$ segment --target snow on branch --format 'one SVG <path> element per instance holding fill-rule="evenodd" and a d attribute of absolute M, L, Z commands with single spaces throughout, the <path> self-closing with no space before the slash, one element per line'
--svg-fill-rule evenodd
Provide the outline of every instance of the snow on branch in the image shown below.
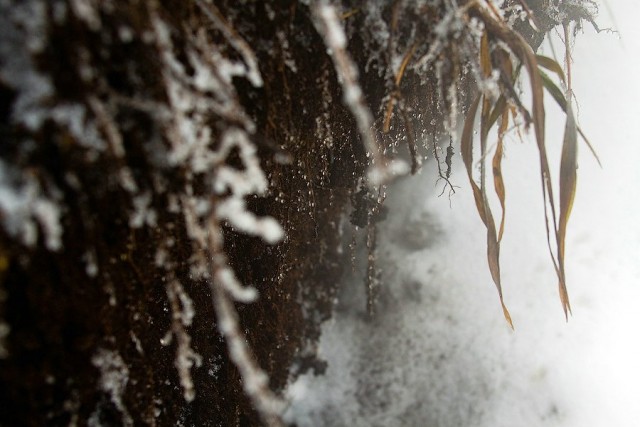
<path fill-rule="evenodd" d="M 173 197 L 179 202 L 192 247 L 191 270 L 195 277 L 202 277 L 210 282 L 218 327 L 227 344 L 230 358 L 241 373 L 244 389 L 266 425 L 282 425 L 280 415 L 284 407 L 284 402 L 269 389 L 267 374 L 260 368 L 241 328 L 234 302 L 254 302 L 258 295 L 256 288 L 243 286 L 229 264 L 224 246 L 223 226 L 227 225 L 242 233 L 261 237 L 266 243 L 275 244 L 284 238 L 284 230 L 274 218 L 257 216 L 247 209 L 246 196 L 266 195 L 268 182 L 260 164 L 256 148 L 250 137 L 256 126 L 247 117 L 236 93 L 232 80 L 239 75 L 245 77 L 255 86 L 262 86 L 262 81 L 255 56 L 248 45 L 229 24 L 213 4 L 199 0 L 195 3 L 229 44 L 240 54 L 242 62 L 226 58 L 204 32 L 199 30 L 186 38 L 185 54 L 193 73 L 189 73 L 174 51 L 171 36 L 172 28 L 152 9 L 151 18 L 157 47 L 163 62 L 163 76 L 171 113 L 167 131 L 170 147 L 169 162 L 172 167 L 185 169 L 185 191 Z M 199 356 L 190 348 L 190 339 L 185 330 L 192 316 L 191 302 L 177 280 L 170 280 L 167 289 L 173 313 L 172 331 L 178 340 L 176 364 L 186 400 L 192 400 L 195 393 L 190 373 L 191 366 L 199 363 Z M 230 153 L 238 154 L 242 167 L 229 164 Z M 195 177 L 203 180 L 205 192 L 196 193 Z M 225 127 L 214 127 L 215 119 L 225 121 Z"/>
<path fill-rule="evenodd" d="M 38 225 L 42 232 L 47 249 L 58 252 L 62 247 L 62 242 L 61 207 L 57 201 L 46 195 L 36 178 L 26 172 L 22 172 L 0 160 L 0 218 L 5 230 L 10 236 L 19 239 L 25 246 L 34 247 L 38 239 Z M 54 196 L 60 191 L 53 189 Z"/>
<path fill-rule="evenodd" d="M 246 74 L 247 79 L 256 87 L 261 87 L 263 83 L 257 64 L 257 60 L 253 52 L 247 43 L 240 37 L 229 23 L 225 19 L 215 5 L 210 1 L 196 0 L 196 3 L 199 7 L 217 28 L 222 32 L 229 43 L 242 57 L 247 67 Z"/>
<path fill-rule="evenodd" d="M 237 312 L 229 295 L 234 295 L 229 290 L 238 285 L 232 271 L 228 268 L 221 239 L 215 237 L 220 231 L 220 225 L 215 217 L 211 215 L 209 224 L 210 234 L 210 247 L 213 260 L 211 265 L 212 271 L 212 290 L 215 309 L 218 319 L 218 327 L 221 334 L 225 337 L 229 350 L 229 356 L 240 372 L 243 379 L 243 385 L 245 392 L 251 399 L 261 415 L 264 422 L 270 426 L 282 426 L 281 415 L 285 407 L 285 403 L 270 390 L 266 373 L 259 367 L 242 331 L 241 331 Z"/>
<path fill-rule="evenodd" d="M 100 348 L 92 358 L 92 363 L 100 372 L 99 384 L 102 391 L 109 394 L 112 402 L 116 408 L 122 415 L 122 422 L 125 427 L 129 427 L 134 425 L 133 420 L 127 408 L 124 403 L 123 399 L 127 384 L 129 381 L 129 370 L 121 356 L 117 351 Z M 93 413 L 92 418 L 99 416 L 97 411 Z M 91 425 L 91 418 L 89 421 Z"/>
<path fill-rule="evenodd" d="M 202 357 L 191 348 L 191 338 L 184 328 L 191 326 L 195 312 L 191 298 L 187 294 L 179 281 L 174 278 L 169 279 L 166 290 L 172 312 L 171 333 L 176 337 L 177 345 L 175 365 L 178 371 L 184 397 L 187 402 L 193 401 L 196 393 L 193 381 L 191 375 L 191 369 L 194 365 L 198 368 L 202 363 Z M 164 340 L 168 344 L 170 340 Z"/>
<path fill-rule="evenodd" d="M 366 103 L 360 86 L 358 82 L 358 71 L 356 66 L 347 51 L 347 39 L 336 10 L 334 6 L 327 0 L 312 2 L 311 8 L 316 28 L 322 37 L 334 63 L 339 82 L 342 86 L 344 103 L 350 110 L 357 123 L 358 129 L 366 149 L 373 160 L 368 171 L 368 179 L 372 186 L 376 186 L 387 183 L 397 176 L 404 175 L 410 171 L 407 163 L 398 159 L 390 160 L 386 159 L 383 153 L 382 148 L 376 141 L 373 132 L 373 117 Z"/>

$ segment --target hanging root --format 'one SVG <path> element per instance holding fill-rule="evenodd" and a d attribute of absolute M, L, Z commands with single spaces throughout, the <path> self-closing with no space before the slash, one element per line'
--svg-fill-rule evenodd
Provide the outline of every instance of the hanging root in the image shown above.
<path fill-rule="evenodd" d="M 367 151 L 372 157 L 372 161 L 368 171 L 368 179 L 371 186 L 375 187 L 389 182 L 398 176 L 405 175 L 410 171 L 406 163 L 398 159 L 390 160 L 386 159 L 380 145 L 376 142 L 373 131 L 373 117 L 365 102 L 362 90 L 358 82 L 358 73 L 357 68 L 346 49 L 347 45 L 346 36 L 335 8 L 328 0 L 319 0 L 312 3 L 311 8 L 316 27 L 331 55 L 343 92 L 343 101 L 351 112 L 357 124 L 358 129 Z"/>

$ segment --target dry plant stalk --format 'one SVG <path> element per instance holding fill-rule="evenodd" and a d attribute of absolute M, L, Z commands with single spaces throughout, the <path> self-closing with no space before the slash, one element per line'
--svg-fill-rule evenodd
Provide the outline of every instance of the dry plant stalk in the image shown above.
<path fill-rule="evenodd" d="M 559 63 L 551 59 L 535 54 L 523 38 L 506 24 L 493 8 L 488 11 L 478 0 L 467 3 L 468 14 L 484 22 L 485 30 L 480 43 L 480 67 L 485 78 L 489 77 L 495 68 L 499 71 L 504 91 L 497 101 L 493 101 L 490 93 L 480 93 L 473 102 L 466 117 L 461 142 L 461 151 L 479 215 L 487 229 L 487 252 L 489 268 L 498 292 L 505 318 L 512 328 L 513 323 L 504 302 L 501 282 L 499 253 L 504 227 L 506 193 L 501 168 L 504 135 L 508 127 L 509 111 L 506 95 L 516 108 L 512 108 L 513 112 L 521 113 L 525 119 L 525 124 L 533 123 L 540 164 L 540 173 L 545 209 L 545 223 L 548 247 L 557 276 L 560 299 L 566 319 L 572 311 L 567 290 L 565 267 L 565 250 L 567 226 L 576 191 L 577 147 L 577 135 L 582 133 L 576 124 L 571 105 L 570 58 L 568 24 L 564 23 L 565 35 L 567 79 Z M 566 112 L 567 119 L 562 150 L 559 180 L 559 205 L 556 205 L 552 176 L 549 164 L 545 139 L 545 113 L 543 99 L 545 88 Z M 502 209 L 502 217 L 497 231 L 487 197 L 485 159 L 487 155 L 487 138 L 492 127 L 499 120 L 498 139 L 492 162 L 494 188 Z M 519 72 L 521 64 L 525 67 L 529 78 L 532 100 L 531 110 L 527 110 L 520 102 L 513 87 L 513 79 Z M 481 147 L 480 172 L 480 185 L 476 183 L 473 173 L 473 129 L 476 116 L 480 108 L 480 143 Z M 501 54 L 500 46 L 495 48 L 493 58 L 489 40 L 497 40 L 506 45 L 519 62 L 515 76 L 509 55 Z M 566 86 L 566 97 L 562 92 L 540 68 L 545 68 L 555 73 Z M 591 150 L 595 154 L 588 140 L 583 138 Z M 555 243 L 555 249 L 552 244 L 552 236 Z"/>

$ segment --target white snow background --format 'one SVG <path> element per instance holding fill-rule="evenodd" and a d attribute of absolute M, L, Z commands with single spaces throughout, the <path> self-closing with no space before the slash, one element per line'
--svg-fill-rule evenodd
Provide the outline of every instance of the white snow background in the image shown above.
<path fill-rule="evenodd" d="M 344 282 L 334 318 L 323 326 L 319 353 L 329 363 L 325 375 L 305 374 L 287 388 L 288 420 L 302 426 L 553 427 L 640 427 L 640 49 L 640 5 L 634 0 L 608 2 L 614 19 L 601 7 L 600 26 L 615 26 L 621 35 L 596 34 L 587 23 L 573 50 L 573 86 L 578 99 L 578 120 L 603 160 L 601 170 L 583 143 L 580 147 L 577 195 L 567 237 L 567 274 L 573 314 L 566 323 L 557 292 L 557 281 L 547 249 L 537 153 L 532 139 L 523 144 L 516 137 L 508 140 L 503 164 L 507 196 L 507 219 L 501 254 L 505 300 L 516 326 L 512 332 L 505 322 L 486 261 L 486 233 L 477 213 L 464 171 L 458 167 L 453 180 L 460 186 L 450 203 L 434 189 L 434 162 L 428 162 L 420 177 L 405 179 L 389 190 L 389 218 L 379 226 L 379 259 L 383 277 L 376 319 L 366 320 L 364 288 L 361 270 Z M 551 158 L 559 159 L 565 115 L 547 102 L 547 138 Z M 500 218 L 497 205 L 493 216 Z"/>

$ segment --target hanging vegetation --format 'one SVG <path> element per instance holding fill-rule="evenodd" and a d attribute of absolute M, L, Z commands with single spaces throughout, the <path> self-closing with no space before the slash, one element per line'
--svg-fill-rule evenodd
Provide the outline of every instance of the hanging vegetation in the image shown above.
<path fill-rule="evenodd" d="M 487 236 L 487 261 L 507 322 L 512 321 L 503 298 L 500 271 L 500 244 L 504 230 L 508 189 L 501 172 L 505 135 L 514 125 L 533 128 L 538 150 L 550 254 L 557 273 L 563 310 L 571 312 L 565 272 L 565 241 L 576 185 L 576 154 L 579 135 L 586 140 L 572 113 L 569 37 L 584 20 L 592 23 L 598 7 L 590 0 L 527 1 L 523 0 L 316 1 L 179 1 L 9 0 L 0 2 L 0 346 L 0 425 L 280 425 L 284 402 L 279 394 L 291 376 L 324 367 L 316 355 L 320 324 L 330 317 L 339 280 L 348 263 L 349 246 L 361 240 L 367 249 L 367 308 L 375 316 L 379 272 L 376 266 L 376 223 L 385 218 L 387 185 L 399 176 L 414 174 L 433 156 L 446 189 L 452 192 L 451 171 L 459 150 Z M 544 91 L 566 112 L 567 122 L 559 173 L 550 169 L 545 140 Z M 565 64 L 534 53 L 547 32 L 562 26 L 567 50 Z M 501 212 L 495 219 L 488 200 L 488 161 Z M 517 83 L 526 74 L 533 105 L 523 105 Z M 474 127 L 478 116 L 480 124 L 479 162 L 474 156 Z M 494 128 L 498 139 L 492 154 L 488 142 Z"/>

